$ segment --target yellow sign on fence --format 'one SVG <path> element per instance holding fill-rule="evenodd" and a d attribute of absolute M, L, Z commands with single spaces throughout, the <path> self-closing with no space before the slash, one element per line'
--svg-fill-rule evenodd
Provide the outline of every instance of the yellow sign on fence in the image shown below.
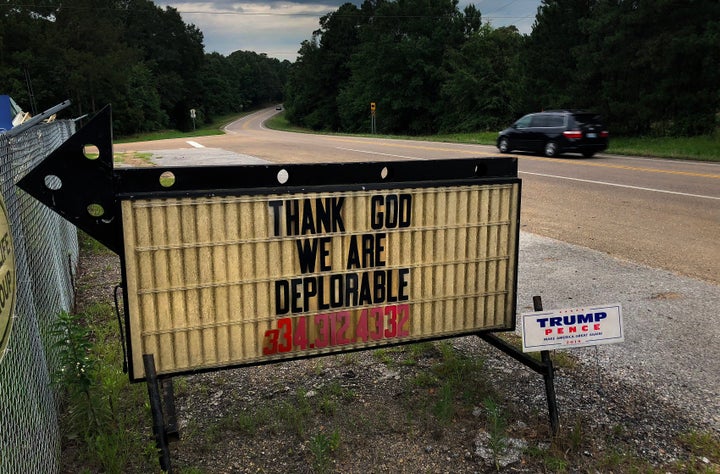
<path fill-rule="evenodd" d="M 17 290 L 16 279 L 15 256 L 8 216 L 4 201 L 0 197 L 0 361 L 3 358 L 10 338 L 14 313 Z"/>

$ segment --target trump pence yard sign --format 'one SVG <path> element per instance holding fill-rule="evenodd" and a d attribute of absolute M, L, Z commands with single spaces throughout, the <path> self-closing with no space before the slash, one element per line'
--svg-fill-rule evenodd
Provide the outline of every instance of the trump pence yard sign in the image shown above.
<path fill-rule="evenodd" d="M 523 350 L 527 352 L 617 343 L 624 341 L 621 304 L 611 304 L 526 313 L 521 314 Z"/>

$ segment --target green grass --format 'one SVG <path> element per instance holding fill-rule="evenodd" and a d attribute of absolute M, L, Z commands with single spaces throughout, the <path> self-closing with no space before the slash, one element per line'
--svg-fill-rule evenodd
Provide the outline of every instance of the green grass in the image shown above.
<path fill-rule="evenodd" d="M 116 143 L 127 143 L 141 141 L 149 141 L 179 138 L 184 138 L 214 135 L 220 135 L 224 134 L 222 128 L 228 124 L 242 117 L 251 113 L 251 110 L 241 114 L 235 114 L 218 117 L 210 123 L 201 125 L 192 131 L 184 132 L 177 130 L 164 130 L 129 136 L 121 137 L 113 141 Z"/>
<path fill-rule="evenodd" d="M 654 156 L 678 159 L 686 159 L 702 161 L 720 161 L 720 132 L 712 136 L 684 137 L 643 137 L 633 138 L 625 137 L 611 138 L 610 146 L 608 153 L 616 154 L 642 156 Z"/>
<path fill-rule="evenodd" d="M 664 158 L 696 160 L 701 161 L 720 161 L 720 130 L 713 135 L 693 137 L 611 137 L 610 146 L 606 153 L 636 156 L 647 156 Z M 496 145 L 497 131 L 485 131 L 485 132 L 442 134 L 426 136 L 371 135 L 362 133 L 360 136 L 383 138 L 405 139 L 486 145 L 491 146 Z M 307 133 L 314 133 L 309 130 L 296 127 L 288 123 L 283 114 L 278 114 L 265 123 L 270 129 Z"/>
<path fill-rule="evenodd" d="M 606 153 L 612 154 L 706 161 L 720 161 L 720 130 L 712 135 L 693 137 L 617 137 L 611 136 L 610 146 Z M 213 135 L 223 134 L 222 128 L 229 123 L 250 113 L 249 111 L 243 114 L 237 114 L 220 117 L 209 124 L 204 125 L 191 132 L 182 132 L 175 130 L 167 130 L 117 139 L 115 143 L 122 143 Z M 357 136 L 394 139 L 404 139 L 485 145 L 492 146 L 496 145 L 497 131 L 479 131 L 481 132 L 442 134 L 424 136 L 353 134 Z M 292 125 L 286 120 L 284 112 L 274 116 L 265 123 L 271 129 L 301 133 L 320 133 L 332 135 L 348 135 L 339 133 L 317 132 Z"/>
<path fill-rule="evenodd" d="M 79 230 L 78 233 L 78 244 L 81 251 L 88 254 L 93 255 L 109 252 L 107 248 L 83 231 Z"/>
<path fill-rule="evenodd" d="M 58 337 L 61 366 L 53 375 L 53 382 L 60 392 L 63 406 L 60 422 L 63 438 L 63 457 L 68 466 L 82 465 L 92 472 L 120 473 L 127 472 L 151 472 L 152 466 L 156 460 L 149 456 L 138 456 L 134 453 L 149 453 L 150 438 L 139 427 L 149 430 L 146 411 L 144 407 L 146 394 L 141 385 L 130 385 L 127 375 L 122 373 L 119 353 L 114 308 L 108 303 L 94 303 L 78 314 L 61 313 L 55 322 L 54 332 Z"/>
<path fill-rule="evenodd" d="M 313 457 L 313 462 L 314 472 L 319 474 L 324 473 L 331 472 L 332 459 L 340 444 L 340 436 L 339 431 L 335 430 L 328 435 L 321 432 L 309 439 L 309 447 Z"/>

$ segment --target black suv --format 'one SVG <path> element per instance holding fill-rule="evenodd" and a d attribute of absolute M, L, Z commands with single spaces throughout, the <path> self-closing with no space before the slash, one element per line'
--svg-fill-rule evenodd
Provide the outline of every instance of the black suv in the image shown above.
<path fill-rule="evenodd" d="M 595 153 L 607 150 L 609 133 L 604 126 L 599 115 L 588 112 L 572 110 L 553 110 L 538 113 L 528 114 L 518 120 L 510 127 L 500 132 L 497 141 L 497 146 L 500 152 L 507 153 L 513 150 L 540 152 L 549 157 L 557 156 L 565 152 L 573 152 L 580 153 L 585 157 L 592 157 Z"/>

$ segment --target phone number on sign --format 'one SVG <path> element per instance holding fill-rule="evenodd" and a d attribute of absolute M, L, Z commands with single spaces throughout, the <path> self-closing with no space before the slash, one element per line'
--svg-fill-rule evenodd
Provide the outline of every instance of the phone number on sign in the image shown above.
<path fill-rule="evenodd" d="M 361 309 L 357 321 L 353 321 L 353 314 L 357 311 L 343 311 L 290 318 L 277 319 L 277 328 L 266 330 L 263 342 L 263 355 L 324 348 L 385 339 L 403 338 L 409 335 L 409 319 L 410 313 L 408 304 Z"/>

